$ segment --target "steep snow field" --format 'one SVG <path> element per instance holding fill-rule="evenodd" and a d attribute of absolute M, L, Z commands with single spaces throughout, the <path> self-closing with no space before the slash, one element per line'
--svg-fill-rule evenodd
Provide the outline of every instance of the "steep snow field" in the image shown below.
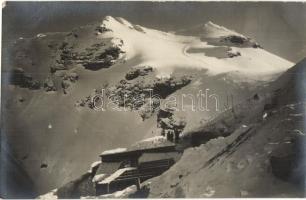
<path fill-rule="evenodd" d="M 101 35 L 102 38 L 113 38 L 118 39 L 123 41 L 123 50 L 126 51 L 126 60 L 138 56 L 142 59 L 140 64 L 154 66 L 158 71 L 158 76 L 169 76 L 173 72 L 174 68 L 184 68 L 207 69 L 209 74 L 216 75 L 221 73 L 232 72 L 240 73 L 249 77 L 257 77 L 254 79 L 261 79 L 267 76 L 284 71 L 293 65 L 293 63 L 272 54 L 262 49 L 249 47 L 247 48 L 233 48 L 233 50 L 241 53 L 240 57 L 221 59 L 206 56 L 204 53 L 187 53 L 187 50 L 194 47 L 200 47 L 204 49 L 213 48 L 217 46 L 210 45 L 203 41 L 199 37 L 181 36 L 175 35 L 170 33 L 166 33 L 134 25 L 127 21 L 121 18 L 114 18 L 109 16 L 102 22 L 101 26 L 113 30 Z M 219 38 L 226 36 L 237 35 L 235 36 L 245 37 L 235 32 L 214 24 L 209 21 L 204 27 L 202 35 L 208 38 Z"/>

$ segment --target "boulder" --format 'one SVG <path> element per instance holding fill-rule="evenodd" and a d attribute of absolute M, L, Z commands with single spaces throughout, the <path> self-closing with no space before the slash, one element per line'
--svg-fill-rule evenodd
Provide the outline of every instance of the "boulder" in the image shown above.
<path fill-rule="evenodd" d="M 61 84 L 62 88 L 64 89 L 68 89 L 69 88 L 71 83 L 70 82 L 69 80 L 63 80 Z"/>
<path fill-rule="evenodd" d="M 56 91 L 56 88 L 53 80 L 49 77 L 45 80 L 44 84 L 44 88 L 46 92 L 51 91 Z"/>
<path fill-rule="evenodd" d="M 28 88 L 33 90 L 37 90 L 40 89 L 41 85 L 39 81 L 35 80 L 34 80 L 30 82 L 29 81 L 29 85 Z"/>
<path fill-rule="evenodd" d="M 70 72 L 69 74 L 68 72 L 64 78 L 64 80 L 68 80 L 72 82 L 76 82 L 77 81 L 79 77 L 77 73 L 75 72 Z"/>
<path fill-rule="evenodd" d="M 50 72 L 53 73 L 54 73 L 59 70 L 67 70 L 68 69 L 65 65 L 60 63 L 56 63 L 56 64 L 50 67 Z"/>

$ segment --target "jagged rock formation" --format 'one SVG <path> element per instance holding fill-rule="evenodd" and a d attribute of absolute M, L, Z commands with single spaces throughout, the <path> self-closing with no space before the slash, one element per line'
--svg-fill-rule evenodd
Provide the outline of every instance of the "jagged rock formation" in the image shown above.
<path fill-rule="evenodd" d="M 95 90 L 92 94 L 83 99 L 76 102 L 76 106 L 80 106 L 84 107 L 86 105 L 90 108 L 95 109 L 95 104 L 98 109 L 101 106 L 98 101 L 101 101 L 101 97 L 105 98 L 104 101 L 108 98 L 120 107 L 122 107 L 125 109 L 135 110 L 139 110 L 142 118 L 145 119 L 151 117 L 154 112 L 158 109 L 160 105 L 160 101 L 181 88 L 187 85 L 191 82 L 191 77 L 185 76 L 178 77 L 174 76 L 169 78 L 144 77 L 145 76 L 152 72 L 152 67 L 146 68 L 138 68 L 130 70 L 125 76 L 127 80 L 120 80 L 117 84 L 113 86 L 109 85 L 105 88 Z"/>

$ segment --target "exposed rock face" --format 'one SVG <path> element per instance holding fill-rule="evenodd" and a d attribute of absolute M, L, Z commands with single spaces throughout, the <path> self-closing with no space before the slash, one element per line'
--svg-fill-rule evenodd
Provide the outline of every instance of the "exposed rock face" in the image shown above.
<path fill-rule="evenodd" d="M 141 68 L 136 68 L 131 70 L 127 73 L 125 77 L 127 80 L 131 80 L 137 78 L 139 76 L 144 76 L 148 74 L 148 73 L 153 71 L 152 67 L 139 67 Z"/>
<path fill-rule="evenodd" d="M 58 71 L 55 73 L 55 77 L 60 80 L 56 80 L 59 82 L 58 87 L 61 87 L 63 91 L 64 94 L 67 94 L 72 86 L 78 81 L 79 77 L 79 75 L 75 72 L 74 71 L 62 70 L 63 71 Z"/>
<path fill-rule="evenodd" d="M 10 80 L 11 84 L 19 86 L 19 87 L 33 89 L 33 90 L 40 89 L 40 85 L 39 81 L 33 80 L 33 79 L 30 75 L 26 74 L 24 70 L 21 68 L 16 68 L 11 71 L 11 78 Z"/>
<path fill-rule="evenodd" d="M 229 36 L 225 38 L 224 37 L 224 41 L 230 41 L 232 43 L 238 44 L 242 44 L 247 40 L 245 38 L 238 36 L 232 35 L 234 36 Z"/>
<path fill-rule="evenodd" d="M 234 57 L 241 56 L 241 53 L 237 51 L 231 51 L 233 50 L 227 52 L 228 57 L 233 58 Z"/>
<path fill-rule="evenodd" d="M 71 72 L 66 74 L 65 75 L 63 79 L 66 80 L 68 80 L 72 82 L 76 82 L 77 81 L 79 77 L 77 73 L 75 72 Z"/>
<path fill-rule="evenodd" d="M 60 63 L 56 63 L 55 65 L 50 67 L 50 72 L 53 73 L 59 70 L 67 70 L 68 69 L 64 64 Z"/>
<path fill-rule="evenodd" d="M 52 91 L 56 91 L 57 90 L 54 82 L 52 78 L 50 77 L 49 77 L 45 80 L 44 84 L 44 88 L 46 92 Z"/>
<path fill-rule="evenodd" d="M 118 59 L 120 54 L 124 53 L 119 46 L 123 44 L 123 40 L 121 44 L 117 45 L 106 46 L 106 43 L 101 41 L 90 45 L 88 47 L 80 49 L 76 47 L 74 43 L 69 43 L 64 41 L 59 48 L 60 53 L 56 60 L 56 64 L 50 68 L 52 73 L 58 70 L 66 70 L 70 68 L 74 64 L 82 64 L 86 69 L 93 70 L 98 70 L 103 68 L 107 68 L 114 64 L 117 59 Z M 68 38 L 72 36 L 76 39 L 75 34 L 72 33 L 67 36 Z"/>
<path fill-rule="evenodd" d="M 61 77 L 62 81 L 61 80 L 61 85 L 64 90 L 64 94 L 66 89 L 68 89 L 71 85 L 77 81 L 79 77 L 77 73 L 73 72 L 67 72 L 66 68 L 61 69 L 60 71 L 61 73 L 58 72 L 59 68 L 56 69 L 51 67 L 51 69 L 54 69 L 54 74 L 50 74 L 44 81 L 43 83 L 43 87 L 46 92 L 53 91 L 57 91 L 55 77 Z M 23 88 L 28 88 L 32 90 L 37 90 L 41 88 L 41 85 L 39 81 L 35 80 L 33 80 L 32 76 L 29 75 L 25 73 L 25 71 L 21 68 L 17 68 L 11 71 L 11 78 L 10 80 L 11 84 L 16 85 Z"/>
<path fill-rule="evenodd" d="M 178 142 L 180 133 L 183 131 L 186 125 L 186 123 L 184 120 L 176 118 L 175 117 L 173 114 L 173 111 L 169 110 L 159 109 L 158 113 L 157 114 L 157 119 L 158 127 L 162 129 L 162 135 L 167 137 L 167 139 L 173 142 Z"/>
<path fill-rule="evenodd" d="M 251 39 L 235 35 L 231 35 L 231 36 L 224 37 L 219 41 L 222 43 L 224 43 L 230 46 L 249 47 L 258 48 L 261 48 L 261 46 L 257 43 Z"/>
<path fill-rule="evenodd" d="M 61 85 L 64 93 L 66 94 L 68 92 L 66 91 L 70 86 L 70 81 L 68 80 L 63 80 Z"/>
<path fill-rule="evenodd" d="M 187 85 L 191 82 L 191 77 L 184 76 L 167 78 L 145 77 L 143 76 L 147 75 L 153 71 L 151 67 L 147 67 L 143 68 L 129 71 L 126 76 L 127 76 L 132 80 L 127 80 L 123 79 L 113 86 L 105 88 L 105 93 L 104 95 L 102 89 L 97 89 L 90 95 L 85 98 L 80 100 L 76 102 L 76 106 L 80 106 L 82 107 L 86 105 L 90 108 L 94 108 L 93 105 L 99 102 L 92 102 L 96 100 L 98 101 L 102 99 L 94 97 L 98 95 L 103 96 L 103 98 L 107 98 L 120 107 L 131 110 L 139 110 L 140 116 L 144 119 L 151 117 L 154 112 L 158 109 L 160 105 L 160 101 L 177 90 Z"/>
<path fill-rule="evenodd" d="M 68 45 L 68 43 L 67 42 L 63 42 L 60 48 L 59 48 L 61 51 L 60 58 L 57 60 L 55 61 L 59 64 L 62 64 L 66 69 L 67 67 L 67 66 L 72 64 L 72 60 L 74 56 L 73 52 L 72 51 L 73 47 Z"/>
<path fill-rule="evenodd" d="M 96 27 L 96 29 L 94 29 L 98 32 L 95 34 L 101 34 L 108 31 L 112 31 L 103 25 L 100 26 Z"/>
<path fill-rule="evenodd" d="M 226 36 L 222 36 L 219 38 L 212 38 L 208 39 L 208 44 L 210 44 L 218 46 L 238 47 L 241 48 L 262 48 L 257 42 L 250 38 L 239 35 L 230 35 Z"/>
<path fill-rule="evenodd" d="M 83 64 L 86 69 L 94 70 L 98 70 L 102 68 L 107 68 L 112 65 L 112 57 L 108 57 L 107 59 L 103 60 L 97 60 L 85 61 Z"/>
<path fill-rule="evenodd" d="M 102 68 L 107 68 L 114 64 L 115 62 L 115 60 L 119 58 L 120 53 L 122 53 L 121 49 L 118 47 L 110 47 L 100 54 L 87 60 L 84 60 L 80 63 L 83 64 L 86 69 L 94 70 L 98 70 Z"/>
<path fill-rule="evenodd" d="M 191 78 L 189 77 L 183 76 L 181 77 L 172 77 L 168 79 L 157 79 L 157 80 L 152 86 L 154 93 L 158 94 L 159 95 L 163 98 L 165 98 L 172 93 L 181 88 L 185 86 L 191 82 Z"/>
<path fill-rule="evenodd" d="M 132 83 L 123 80 L 119 84 L 115 86 L 115 89 L 110 89 L 109 92 L 110 96 L 114 96 L 116 102 L 117 101 L 119 106 L 125 106 L 133 110 L 139 110 L 140 108 L 144 108 L 142 114 L 145 118 L 146 112 L 154 112 L 158 108 L 160 104 L 160 100 L 165 98 L 177 90 L 185 86 L 192 81 L 187 77 L 172 77 L 163 79 L 155 78 L 153 80 L 139 79 Z"/>

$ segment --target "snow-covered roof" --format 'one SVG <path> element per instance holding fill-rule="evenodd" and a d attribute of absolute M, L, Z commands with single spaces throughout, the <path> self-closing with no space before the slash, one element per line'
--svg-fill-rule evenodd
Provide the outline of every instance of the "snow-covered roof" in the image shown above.
<path fill-rule="evenodd" d="M 90 169 L 87 171 L 90 173 L 92 173 L 92 169 L 96 167 L 100 164 L 101 164 L 101 161 L 96 161 L 92 163 Z"/>
<path fill-rule="evenodd" d="M 121 153 L 127 151 L 127 149 L 125 148 L 117 148 L 115 149 L 107 150 L 101 153 L 101 155 L 105 155 L 112 154 Z"/>
<path fill-rule="evenodd" d="M 168 141 L 166 137 L 164 136 L 156 136 L 154 137 L 148 138 L 140 141 L 133 145 L 132 149 L 143 150 L 147 149 L 163 147 L 168 146 L 170 146 L 175 145 L 172 142 Z"/>
<path fill-rule="evenodd" d="M 106 174 L 98 174 L 94 176 L 92 180 L 93 183 L 99 182 L 103 180 L 106 176 Z"/>
<path fill-rule="evenodd" d="M 167 140 L 165 136 L 157 136 L 149 138 L 139 141 L 142 142 L 148 142 L 157 143 L 162 142 L 166 140 Z"/>
<path fill-rule="evenodd" d="M 178 158 L 179 154 L 178 152 L 169 152 L 167 153 L 145 153 L 140 157 L 138 161 L 140 162 L 138 163 L 147 162 L 160 160 L 171 159 L 176 160 Z"/>
<path fill-rule="evenodd" d="M 118 170 L 114 173 L 110 175 L 110 176 L 99 182 L 97 183 L 102 184 L 108 184 L 113 181 L 125 172 L 128 171 L 137 169 L 133 167 L 129 167 L 127 168 L 123 168 Z"/>

